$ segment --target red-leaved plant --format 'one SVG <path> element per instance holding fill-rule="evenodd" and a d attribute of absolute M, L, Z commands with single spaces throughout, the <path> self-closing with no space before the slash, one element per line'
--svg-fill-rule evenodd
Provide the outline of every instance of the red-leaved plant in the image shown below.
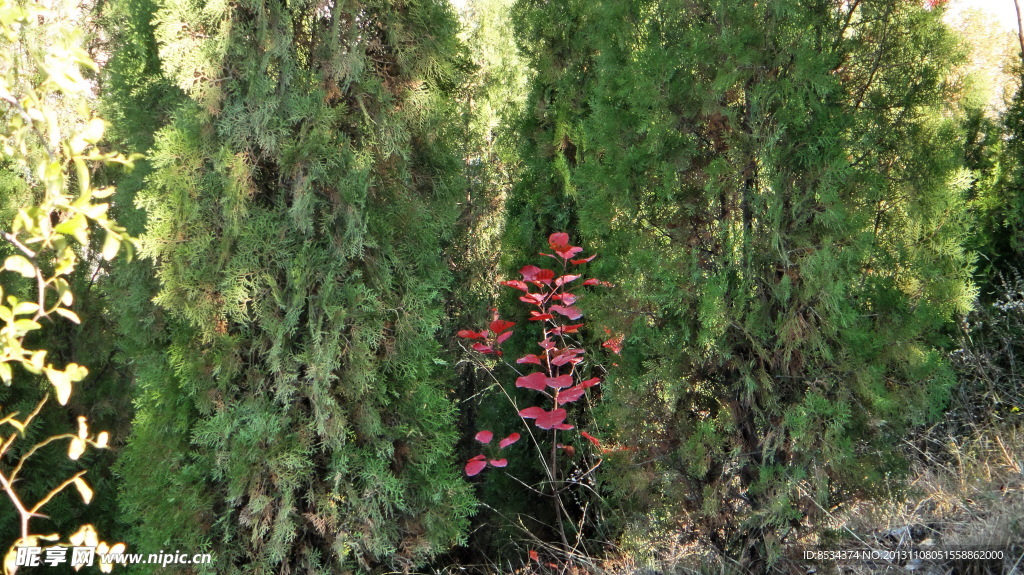
<path fill-rule="evenodd" d="M 527 264 L 520 271 L 522 278 L 499 282 L 522 293 L 519 300 L 531 306 L 529 321 L 537 322 L 543 333 L 538 352 L 525 355 L 516 360 L 517 367 L 506 362 L 518 375 L 514 386 L 539 392 L 542 404 L 518 409 L 518 415 L 536 447 L 541 449 L 528 420 L 538 429 L 551 433 L 551 450 L 547 457 L 540 456 L 550 485 L 563 544 L 568 546 L 561 522 L 564 511 L 559 495 L 565 487 L 558 477 L 558 455 L 561 450 L 571 457 L 575 451 L 574 446 L 557 443 L 558 432 L 574 430 L 574 426 L 565 422 L 568 414 L 564 406 L 584 398 L 588 389 L 601 383 L 599 377 L 584 378 L 579 368 L 588 354 L 574 337 L 585 325 L 575 322 L 584 316 L 577 304 L 578 296 L 568 290 L 573 285 L 609 287 L 609 283 L 593 278 L 583 279 L 582 274 L 570 273 L 570 269 L 593 260 L 597 255 L 576 258 L 584 249 L 571 245 L 567 233 L 554 233 L 547 238 L 552 253 L 541 253 L 560 262 L 560 272 Z M 515 323 L 497 318 L 497 312 L 486 330 L 461 330 L 457 336 L 473 341 L 471 348 L 482 354 L 502 356 L 501 345 L 512 336 Z M 507 466 L 508 460 L 480 454 L 468 460 L 464 470 L 469 477 L 479 474 L 489 465 L 500 468 Z M 621 352 L 622 336 L 613 335 L 602 346 L 616 353 Z M 484 430 L 476 434 L 475 439 L 486 446 L 494 439 L 492 431 Z M 499 442 L 500 451 L 520 440 L 519 433 L 514 433 Z M 600 440 L 582 430 L 579 435 L 600 449 Z M 592 473 L 600 464 L 600 460 L 585 473 Z M 505 394 L 515 406 L 510 394 Z"/>

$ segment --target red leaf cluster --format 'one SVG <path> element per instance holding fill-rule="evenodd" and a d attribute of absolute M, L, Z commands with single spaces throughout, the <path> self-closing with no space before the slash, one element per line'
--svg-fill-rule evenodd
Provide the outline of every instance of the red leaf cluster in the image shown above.
<path fill-rule="evenodd" d="M 547 411 L 540 407 L 534 406 L 519 411 L 520 417 L 531 419 L 535 419 L 535 424 L 538 428 L 546 430 L 554 429 L 565 430 L 573 429 L 573 426 L 564 423 L 567 413 L 565 409 L 559 408 Z"/>
<path fill-rule="evenodd" d="M 549 242 L 550 248 L 562 258 L 568 260 L 583 251 L 583 248 L 578 246 L 571 246 L 569 243 L 569 236 L 565 233 L 554 233 L 549 236 Z"/>
<path fill-rule="evenodd" d="M 553 431 L 574 429 L 573 425 L 566 423 L 568 412 L 562 406 L 579 400 L 585 396 L 586 390 L 600 383 L 600 378 L 581 379 L 577 366 L 583 362 L 585 354 L 576 341 L 567 336 L 580 333 L 584 323 L 569 324 L 564 322 L 579 320 L 584 314 L 577 305 L 578 295 L 566 291 L 568 285 L 584 277 L 580 274 L 569 272 L 569 265 L 581 265 L 592 261 L 597 255 L 576 258 L 584 249 L 570 243 L 568 234 L 560 232 L 549 235 L 548 242 L 553 254 L 541 254 L 561 261 L 561 272 L 532 265 L 523 266 L 519 272 L 522 278 L 499 282 L 520 292 L 519 300 L 533 307 L 527 320 L 543 324 L 544 339 L 538 343 L 541 352 L 527 354 L 517 359 L 515 363 L 537 365 L 540 370 L 517 377 L 514 386 L 539 392 L 551 400 L 551 410 L 538 406 L 526 407 L 518 412 L 523 419 L 532 419 L 536 428 Z M 483 331 L 461 330 L 457 336 L 473 341 L 472 348 L 479 352 L 501 354 L 499 347 L 512 335 L 513 322 L 499 319 L 495 310 L 493 321 Z M 478 474 L 489 465 L 504 468 L 508 462 L 505 458 L 492 458 L 479 454 L 466 463 L 466 474 L 472 476 Z M 621 350 L 623 335 L 616 335 L 605 341 L 602 345 L 618 354 Z M 485 445 L 490 444 L 494 437 L 492 432 L 484 430 L 476 433 L 476 440 Z M 517 432 L 499 441 L 499 449 L 503 449 L 521 439 Z M 611 283 L 595 278 L 586 278 L 581 285 L 612 287 Z M 600 441 L 585 432 L 580 435 L 600 449 Z M 571 456 L 576 447 L 569 445 L 556 444 Z"/>
<path fill-rule="evenodd" d="M 508 462 L 506 458 L 492 459 L 488 459 L 484 454 L 480 454 L 468 460 L 465 466 L 465 473 L 469 476 L 475 476 L 485 469 L 488 464 L 494 467 L 502 468 L 507 466 Z M 517 442 L 521 438 L 519 433 L 513 433 L 499 441 L 499 449 L 503 449 Z M 481 430 L 475 436 L 475 440 L 485 445 L 490 443 L 493 439 L 493 432 L 486 430 Z"/>
<path fill-rule="evenodd" d="M 502 343 L 512 336 L 513 332 L 508 330 L 516 324 L 511 321 L 496 319 L 489 324 L 490 331 L 486 330 L 479 331 L 467 330 L 461 330 L 457 332 L 457 336 L 461 338 L 473 340 L 479 340 L 471 346 L 473 350 L 485 354 L 493 354 L 501 355 L 501 351 L 498 348 Z"/>

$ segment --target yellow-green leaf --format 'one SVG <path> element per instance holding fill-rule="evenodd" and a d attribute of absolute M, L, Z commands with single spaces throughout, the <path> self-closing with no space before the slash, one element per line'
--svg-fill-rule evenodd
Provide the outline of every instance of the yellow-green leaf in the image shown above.
<path fill-rule="evenodd" d="M 93 491 L 88 485 L 81 477 L 74 478 L 74 483 L 76 487 L 81 495 L 83 500 L 86 504 L 90 503 L 93 495 Z"/>
<path fill-rule="evenodd" d="M 48 367 L 43 369 L 51 384 L 55 386 L 58 402 L 62 405 L 66 405 L 71 393 L 72 389 L 71 381 L 65 372 L 57 370 Z"/>
<path fill-rule="evenodd" d="M 4 558 L 3 563 L 3 567 L 5 575 L 14 575 L 18 572 L 17 557 L 17 549 L 15 546 L 11 546 Z"/>
<path fill-rule="evenodd" d="M 90 195 L 91 185 L 91 181 L 89 169 L 85 161 L 80 158 L 75 158 L 74 161 L 80 191 L 82 197 L 87 197 Z"/>
<path fill-rule="evenodd" d="M 103 120 L 96 118 L 90 120 L 85 129 L 80 134 L 83 140 L 93 144 L 97 143 L 103 136 L 105 129 L 105 124 Z"/>
<path fill-rule="evenodd" d="M 7 257 L 4 264 L 4 269 L 18 273 L 24 277 L 29 278 L 35 277 L 36 273 L 36 269 L 32 262 L 25 257 L 20 255 L 12 255 Z"/>
<path fill-rule="evenodd" d="M 85 452 L 86 446 L 86 442 L 78 437 L 74 437 L 69 444 L 68 455 L 69 459 L 76 460 Z"/>
<path fill-rule="evenodd" d="M 88 226 L 88 222 L 84 215 L 79 213 L 69 218 L 55 227 L 54 231 L 61 234 L 70 235 L 76 235 L 79 229 Z"/>
<path fill-rule="evenodd" d="M 94 527 L 90 524 L 85 524 L 77 531 L 69 537 L 69 540 L 73 546 L 84 546 L 93 547 L 97 546 L 99 539 Z"/>
<path fill-rule="evenodd" d="M 15 315 L 22 315 L 33 314 L 37 312 L 39 308 L 38 303 L 32 302 L 23 301 L 18 303 L 14 306 L 13 313 Z"/>
<path fill-rule="evenodd" d="M 80 324 L 81 322 L 79 316 L 74 312 L 65 308 L 56 308 L 55 310 L 57 314 L 62 316 L 76 324 Z"/>
<path fill-rule="evenodd" d="M 58 277 L 54 282 L 54 286 L 57 291 L 61 303 L 66 306 L 71 306 L 74 300 L 74 296 L 66 280 Z"/>
<path fill-rule="evenodd" d="M 14 322 L 14 326 L 17 330 L 28 333 L 27 332 L 39 329 L 43 326 L 34 320 L 28 319 L 19 319 Z"/>
<path fill-rule="evenodd" d="M 70 381 L 75 382 L 81 381 L 87 376 L 89 372 L 87 368 L 76 363 L 71 362 L 66 365 L 65 372 L 70 380 Z"/>
<path fill-rule="evenodd" d="M 0 362 L 0 377 L 4 383 L 9 386 L 12 382 L 12 370 L 8 362 Z"/>
<path fill-rule="evenodd" d="M 40 373 L 44 367 L 45 358 L 47 354 L 47 350 L 38 350 L 33 352 L 28 362 L 23 365 L 33 373 Z"/>
<path fill-rule="evenodd" d="M 97 448 L 106 448 L 108 444 L 109 440 L 109 433 L 105 431 L 101 431 L 98 435 L 95 443 Z"/>
<path fill-rule="evenodd" d="M 119 234 L 108 231 L 106 234 L 102 251 L 102 257 L 107 260 L 110 260 L 114 258 L 119 250 L 121 241 Z"/>

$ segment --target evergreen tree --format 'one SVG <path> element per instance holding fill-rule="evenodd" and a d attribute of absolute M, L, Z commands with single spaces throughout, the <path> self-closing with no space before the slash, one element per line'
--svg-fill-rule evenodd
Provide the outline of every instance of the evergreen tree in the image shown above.
<path fill-rule="evenodd" d="M 967 124 L 968 141 L 971 145 L 967 150 L 973 166 L 979 175 L 972 204 L 978 215 L 975 239 L 982 261 L 981 269 L 988 272 L 981 277 L 990 285 L 996 285 L 995 276 L 1000 273 L 1007 274 L 1020 269 L 1024 250 L 1024 88 L 1018 88 L 1008 108 L 997 123 L 982 117 Z"/>
<path fill-rule="evenodd" d="M 757 571 L 772 561 L 779 541 L 848 496 L 874 494 L 900 466 L 895 449 L 907 427 L 940 415 L 953 379 L 941 348 L 943 326 L 972 305 L 971 259 L 964 249 L 966 172 L 945 78 L 960 54 L 938 11 L 915 1 L 776 0 L 765 2 L 642 0 L 552 3 L 518 0 L 518 34 L 537 74 L 525 125 L 526 157 L 535 156 L 511 205 L 507 236 L 513 245 L 552 229 L 575 231 L 600 254 L 594 273 L 620 286 L 593 319 L 629 332 L 619 376 L 604 383 L 604 418 L 618 423 L 618 440 L 642 450 L 641 460 L 655 462 L 636 471 L 629 465 L 605 474 L 620 506 L 632 499 L 644 511 L 663 503 L 693 519 L 702 536 Z"/>
<path fill-rule="evenodd" d="M 460 131 L 452 101 L 467 68 L 451 8 L 444 1 L 285 3 L 278 0 L 204 3 L 185 0 L 163 3 L 154 16 L 163 74 L 189 97 L 170 112 L 168 123 L 156 135 L 148 186 L 137 198 L 149 217 L 142 246 L 159 276 L 158 313 L 138 310 L 158 334 L 145 336 L 148 345 L 125 345 L 126 354 L 139 353 L 137 413 L 131 442 L 122 455 L 125 512 L 137 525 L 139 550 L 211 548 L 217 573 L 332 572 L 385 565 L 406 570 L 461 540 L 473 502 L 452 461 L 454 409 L 444 392 L 435 333 L 444 313 L 440 299 L 450 282 L 441 251 L 452 235 L 461 183 Z M 161 361 L 153 350 L 164 342 L 170 347 Z M 148 92 L 127 90 L 126 97 Z"/>

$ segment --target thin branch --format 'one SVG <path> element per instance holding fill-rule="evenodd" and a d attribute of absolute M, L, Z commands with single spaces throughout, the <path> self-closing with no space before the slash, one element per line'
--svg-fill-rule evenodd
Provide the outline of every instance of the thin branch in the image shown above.
<path fill-rule="evenodd" d="M 1018 39 L 1022 50 L 1021 55 L 1022 62 L 1024 62 L 1024 24 L 1022 21 L 1021 10 L 1019 0 L 1014 0 L 1014 5 L 1016 13 L 1017 22 L 1018 28 Z"/>
<path fill-rule="evenodd" d="M 18 463 L 11 473 L 11 479 L 14 480 L 22 468 L 26 461 L 40 449 L 53 442 L 68 438 L 72 439 L 79 438 L 76 434 L 63 434 L 50 437 L 44 441 L 35 445 L 24 455 L 20 458 Z"/>
<path fill-rule="evenodd" d="M 77 473 L 63 482 L 56 488 L 50 491 L 45 498 L 39 501 L 33 508 L 30 513 L 33 515 L 37 515 L 37 511 L 68 486 L 72 484 L 86 473 L 86 469 Z"/>
<path fill-rule="evenodd" d="M 21 526 L 22 538 L 28 537 L 28 521 L 32 514 L 30 511 L 26 510 L 13 488 L 12 482 L 0 471 L 0 483 L 17 509 L 21 520 Z"/>
<path fill-rule="evenodd" d="M 10 437 L 6 440 L 2 446 L 0 446 L 0 457 L 2 457 L 10 447 L 13 443 L 17 437 L 17 433 L 12 433 Z"/>

